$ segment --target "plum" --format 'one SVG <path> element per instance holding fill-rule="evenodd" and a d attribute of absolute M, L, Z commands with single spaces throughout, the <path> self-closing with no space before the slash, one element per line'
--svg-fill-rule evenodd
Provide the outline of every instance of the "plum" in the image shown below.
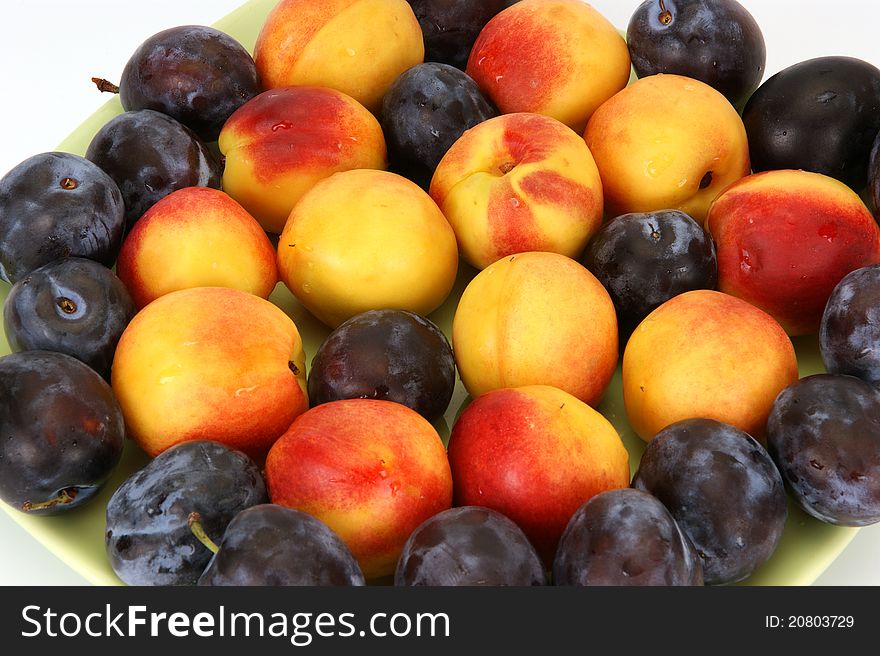
<path fill-rule="evenodd" d="M 259 93 L 260 89 L 255 62 L 246 49 L 232 37 L 214 28 L 195 25 L 185 25 L 164 30 L 146 39 L 133 53 L 124 68 L 119 86 L 120 99 L 124 110 L 150 109 L 165 113 L 191 129 L 204 141 L 216 140 L 225 121 L 237 108 Z"/>
<path fill-rule="evenodd" d="M 665 210 L 656 212 L 623 214 L 605 223 L 591 239 L 582 257 L 582 262 L 599 280 L 608 291 L 616 308 L 621 334 L 626 337 L 653 310 L 674 296 L 691 290 L 715 288 L 718 276 L 716 250 L 711 237 L 702 226 L 685 213 L 677 210 Z"/>
<path fill-rule="evenodd" d="M 782 391 L 776 399 L 768 421 L 768 451 L 779 468 L 795 499 L 809 514 L 827 523 L 846 526 L 863 526 L 880 521 L 880 392 L 867 383 L 852 376 L 829 374 L 819 374 L 804 378 Z"/>
<path fill-rule="evenodd" d="M 260 504 L 246 509 L 237 514 L 227 526 L 219 546 L 208 541 L 207 547 L 217 550 L 197 583 L 201 586 L 365 586 L 364 577 L 356 559 L 340 537 L 325 524 L 307 513 L 273 504 Z M 201 518 L 196 515 L 189 520 L 192 525 Z"/>
<path fill-rule="evenodd" d="M 750 435 L 730 425 L 710 419 L 697 418 L 676 422 L 658 432 L 648 444 L 632 482 L 633 487 L 650 493 L 663 503 L 692 542 L 702 562 L 704 582 L 711 585 L 731 583 L 744 579 L 772 555 L 781 538 L 787 515 L 787 503 L 782 477 L 765 449 Z"/>
<path fill-rule="evenodd" d="M 703 585 L 701 563 L 690 541 L 678 526 L 673 517 L 661 502 L 646 492 L 630 488 L 602 492 L 591 498 L 571 518 L 559 543 L 553 566 L 554 584 L 585 586 L 608 585 L 618 586 L 675 585 Z"/>
<path fill-rule="evenodd" d="M 408 538 L 397 565 L 394 585 L 403 586 L 525 586 L 546 585 L 546 580 L 543 564 L 534 547 L 520 528 L 506 516 L 488 508 L 473 506 L 464 506 L 443 511 L 422 523 Z"/>
<path fill-rule="evenodd" d="M 196 134 L 169 116 L 150 109 L 144 109 L 124 113 L 111 119 L 94 136 L 87 149 L 86 158 L 99 166 L 117 183 L 125 204 L 125 222 L 129 227 L 155 203 L 177 189 L 192 186 L 206 186 L 219 189 L 221 182 L 221 166 Z"/>
<path fill-rule="evenodd" d="M 89 501 L 102 487 L 120 460 L 125 436 L 122 412 L 108 383 L 82 362 L 66 354 L 43 351 L 29 351 L 0 357 L 0 462 L 0 499 L 28 514 L 52 514 L 73 509 Z"/>
<path fill-rule="evenodd" d="M 0 180 L 0 279 L 14 283 L 38 267 L 65 256 L 77 256 L 93 259 L 109 267 L 115 262 L 123 240 L 125 207 L 122 194 L 115 181 L 98 166 L 86 159 L 69 153 L 49 152 L 30 157 L 16 166 Z"/>
<path fill-rule="evenodd" d="M 76 357 L 108 380 L 116 346 L 123 331 L 135 314 L 136 308 L 125 286 L 113 272 L 97 262 L 82 258 L 72 257 L 54 261 L 35 270 L 17 282 L 10 291 L 3 309 L 4 326 L 6 337 L 13 351 L 38 350 L 58 351 Z"/>
<path fill-rule="evenodd" d="M 639 78 L 659 73 L 669 73 L 687 76 L 701 81 L 720 91 L 735 107 L 742 107 L 761 82 L 766 62 L 766 49 L 762 31 L 752 15 L 737 0 L 647 0 L 640 5 L 632 15 L 627 30 L 627 40 L 634 69 Z"/>
<path fill-rule="evenodd" d="M 880 69 L 860 59 L 840 56 L 827 56 L 808 60 L 786 68 L 765 81 L 750 98 L 743 111 L 743 120 L 747 133 L 752 166 L 755 172 L 779 169 L 800 169 L 823 174 L 836 178 L 859 192 L 865 187 L 870 153 L 874 140 L 880 129 Z"/>
<path fill-rule="evenodd" d="M 352 317 L 328 335 L 313 358 L 308 378 L 308 395 L 312 406 L 343 399 L 368 398 L 394 401 L 409 407 L 428 419 L 435 419 L 444 413 L 450 401 L 455 383 L 455 364 L 452 350 L 446 337 L 433 322 L 415 313 L 402 310 L 371 310 Z"/>
<path fill-rule="evenodd" d="M 438 63 L 424 63 L 416 66 L 407 71 L 396 80 L 383 100 L 381 124 L 385 135 L 391 168 L 427 189 L 437 165 L 449 149 L 465 131 L 486 120 L 499 115 L 497 110 L 468 75 L 449 65 Z"/>
<path fill-rule="evenodd" d="M 519 0 L 408 0 L 419 22 L 423 33 L 425 48 L 425 61 L 449 64 L 461 70 L 465 69 L 470 52 L 479 33 L 485 24 L 500 11 Z"/>
<path fill-rule="evenodd" d="M 105 544 L 111 566 L 121 580 L 131 585 L 195 585 L 213 555 L 193 534 L 188 522 L 191 513 L 198 512 L 208 534 L 220 535 L 239 512 L 252 506 L 269 502 L 264 481 L 256 464 L 241 452 L 210 440 L 195 440 L 180 443 L 167 449 L 129 477 L 114 493 L 107 504 Z"/>
<path fill-rule="evenodd" d="M 821 357 L 828 372 L 855 376 L 875 385 L 880 385 L 880 329 L 880 265 L 871 265 L 854 270 L 843 277 L 835 287 L 828 299 L 820 322 L 819 341 Z"/>

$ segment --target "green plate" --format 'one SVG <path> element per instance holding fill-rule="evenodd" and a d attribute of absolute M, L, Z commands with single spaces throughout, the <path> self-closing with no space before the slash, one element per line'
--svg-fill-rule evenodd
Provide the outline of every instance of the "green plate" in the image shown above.
<path fill-rule="evenodd" d="M 130 441 L 126 446 L 122 462 L 109 483 L 98 497 L 85 506 L 60 516 L 30 517 L 2 503 L 0 507 L 35 538 L 86 579 L 97 585 L 121 584 L 110 566 L 104 550 L 105 508 L 110 495 L 128 476 L 147 462 L 147 457 Z M 812 519 L 790 502 L 789 516 L 780 545 L 771 559 L 744 583 L 758 585 L 809 585 L 834 561 L 858 530 L 831 526 Z M 252 52 L 259 29 L 276 0 L 252 0 L 214 24 L 217 28 L 235 37 Z M 629 451 L 632 470 L 636 468 L 644 445 L 628 425 L 623 404 L 620 372 L 619 367 L 599 409 L 618 429 Z M 280 283 L 270 298 L 293 318 L 302 333 L 307 358 L 312 358 L 328 330 L 315 320 Z M 115 97 L 96 112 L 59 145 L 58 150 L 83 155 L 94 134 L 111 118 L 123 110 Z M 456 286 L 448 300 L 431 318 L 448 334 L 458 298 L 475 271 L 463 265 Z M 815 338 L 795 339 L 801 377 L 823 371 Z M 459 380 L 448 411 L 437 427 L 444 439 L 468 395 Z M 0 355 L 10 352 L 5 336 L 0 331 Z M 4 301 L 11 286 L 0 281 L 0 302 Z"/>

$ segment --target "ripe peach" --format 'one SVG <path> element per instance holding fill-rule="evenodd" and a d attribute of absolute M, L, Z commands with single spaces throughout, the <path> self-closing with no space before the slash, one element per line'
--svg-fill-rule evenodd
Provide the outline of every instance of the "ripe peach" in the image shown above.
<path fill-rule="evenodd" d="M 742 179 L 725 190 L 710 207 L 706 225 L 716 242 L 719 272 L 718 289 L 748 301 L 771 315 L 792 335 L 817 333 L 827 300 L 837 283 L 848 273 L 861 267 L 880 262 L 880 230 L 867 207 L 850 188 L 833 178 L 804 171 L 782 170 L 755 174 Z"/>
<path fill-rule="evenodd" d="M 397 174 L 372 170 L 355 170 L 336 174 L 319 183 L 304 196 L 291 213 L 278 244 L 278 264 L 280 276 L 291 291 L 310 312 L 327 325 L 335 327 L 356 314 L 374 309 L 402 309 L 425 315 L 437 308 L 450 293 L 457 274 L 458 255 L 454 232 L 430 196 L 415 184 Z"/>
<path fill-rule="evenodd" d="M 258 72 L 264 89 L 290 85 L 310 85 L 334 88 L 348 94 L 372 111 L 377 111 L 387 90 L 399 75 L 424 60 L 424 46 L 421 28 L 409 4 L 403 0 L 281 0 L 269 14 L 257 38 L 254 54 Z"/>
<path fill-rule="evenodd" d="M 608 490 L 628 487 L 630 478 L 627 452 L 613 425 L 598 412 L 567 393 L 552 387 L 539 385 L 495 390 L 477 398 L 464 410 L 453 428 L 449 443 L 449 454 L 456 505 L 476 505 L 489 507 L 506 515 L 521 527 L 546 562 L 551 562 L 557 543 L 570 518 L 581 505 L 595 495 Z"/>
<path fill-rule="evenodd" d="M 452 344 L 461 378 L 470 395 L 477 396 L 494 389 L 530 385 L 550 385 L 561 389 L 594 406 L 601 398 L 615 370 L 618 357 L 618 333 L 615 311 L 607 291 L 587 269 L 568 257 L 554 253 L 530 252 L 503 258 L 480 272 L 464 290 L 453 319 Z"/>
<path fill-rule="evenodd" d="M 236 288 L 267 299 L 278 281 L 275 250 L 259 223 L 236 202 L 223 192 L 205 187 L 190 187 L 176 191 L 162 199 L 143 215 L 126 237 L 117 261 L 117 274 L 126 286 L 139 309 L 168 292 L 186 288 L 215 286 Z"/>
<path fill-rule="evenodd" d="M 628 47 L 614 26 L 590 5 L 578 0 L 523 0 L 498 14 L 484 26 L 472 49 L 466 71 L 491 98 L 503 113 L 528 112 L 544 114 L 555 118 L 580 133 L 596 108 L 627 84 L 631 70 Z"/>
<path fill-rule="evenodd" d="M 429 191 L 455 230 L 462 257 L 481 270 L 501 257 L 528 251 L 552 251 L 575 258 L 583 251 L 589 238 L 601 225 L 603 208 L 601 179 L 589 150 L 579 135 L 555 119 L 537 114 L 520 113 L 501 116 L 484 122 L 469 130 L 456 142 L 439 163 Z"/>
<path fill-rule="evenodd" d="M 223 189 L 257 219 L 267 232 L 280 233 L 293 206 L 315 183 L 339 171 L 361 168 L 386 169 L 386 146 L 381 128 L 375 117 L 355 100 L 338 91 L 314 87 L 285 87 L 264 92 L 246 103 L 230 116 L 220 133 L 218 145 L 225 158 Z"/>
<path fill-rule="evenodd" d="M 308 406 L 305 376 L 305 356 L 297 327 L 283 311 L 269 301 L 243 291 L 219 287 L 183 289 L 162 296 L 142 309 L 126 328 L 118 344 L 111 372 L 112 387 L 123 411 L 128 434 L 149 456 L 155 456 L 171 446 L 187 440 L 212 439 L 243 451 L 260 460 L 272 444 Z"/>
<path fill-rule="evenodd" d="M 798 370 L 794 347 L 783 329 L 772 317 L 743 300 L 716 291 L 696 290 L 674 297 L 649 314 L 631 336 L 625 348 L 622 370 L 624 403 L 630 424 L 642 440 L 649 441 L 658 431 L 673 423 L 688 418 L 709 418 L 733 425 L 756 437 L 764 436 L 767 418 L 777 394 L 798 378 Z"/>
<path fill-rule="evenodd" d="M 329 402 L 315 407 L 299 417 L 272 447 L 266 461 L 265 474 L 271 502 L 307 512 L 324 522 L 340 536 L 358 560 L 366 578 L 373 579 L 391 574 L 407 538 L 424 520 L 450 507 L 452 498 L 452 479 L 443 443 L 429 422 L 407 407 L 390 401 L 367 399 L 355 399 Z"/>
<path fill-rule="evenodd" d="M 727 186 L 750 172 L 747 138 L 741 118 L 724 96 L 704 83 L 679 75 L 657 74 L 638 80 L 605 102 L 590 118 L 584 136 L 599 169 L 605 194 L 606 212 L 611 216 L 632 212 L 646 212 L 665 209 L 679 209 L 702 223 L 712 200 Z"/>

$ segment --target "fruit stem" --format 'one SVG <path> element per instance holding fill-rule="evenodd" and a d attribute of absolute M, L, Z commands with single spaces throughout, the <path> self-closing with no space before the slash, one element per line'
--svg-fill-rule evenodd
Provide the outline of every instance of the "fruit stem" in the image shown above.
<path fill-rule="evenodd" d="M 670 11 L 666 8 L 664 0 L 659 0 L 659 5 L 661 12 L 659 18 L 661 24 L 665 25 L 669 25 L 672 21 L 672 15 Z"/>
<path fill-rule="evenodd" d="M 65 505 L 74 501 L 77 495 L 77 488 L 65 488 L 59 492 L 57 496 L 46 501 L 35 503 L 26 500 L 21 507 L 22 511 L 27 512 L 49 509 L 59 505 Z"/>
<path fill-rule="evenodd" d="M 91 80 L 96 86 L 99 91 L 104 92 L 108 92 L 116 94 L 120 93 L 119 92 L 119 86 L 112 83 L 105 79 L 97 77 L 92 77 Z"/>
<path fill-rule="evenodd" d="M 194 536 L 207 548 L 213 553 L 216 554 L 219 550 L 218 546 L 206 533 L 202 525 L 200 513 L 196 512 L 191 512 L 188 517 L 188 525 Z"/>

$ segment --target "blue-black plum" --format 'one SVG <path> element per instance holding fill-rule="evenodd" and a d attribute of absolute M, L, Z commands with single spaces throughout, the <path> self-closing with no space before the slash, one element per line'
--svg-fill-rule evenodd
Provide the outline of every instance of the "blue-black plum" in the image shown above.
<path fill-rule="evenodd" d="M 701 81 L 720 91 L 734 106 L 742 107 L 761 82 L 766 62 L 766 48 L 762 32 L 754 17 L 737 0 L 647 0 L 640 5 L 632 15 L 627 30 L 627 40 L 634 69 L 638 77 L 662 73 L 684 75 Z"/>
<path fill-rule="evenodd" d="M 804 378 L 782 391 L 775 400 L 768 422 L 768 450 L 779 468 L 795 499 L 809 514 L 825 522 L 845 526 L 862 526 L 880 521 L 880 391 L 860 379 L 844 375 L 820 374 Z"/>
<path fill-rule="evenodd" d="M 108 383 L 89 367 L 73 357 L 56 352 L 29 351 L 0 357 L 0 498 L 11 506 L 30 514 L 52 514 L 73 509 L 89 501 L 102 487 L 120 460 L 125 436 L 122 412 Z"/>
<path fill-rule="evenodd" d="M 37 269 L 18 281 L 9 292 L 3 310 L 5 334 L 12 351 L 41 350 L 56 351 L 77 357 L 108 380 L 116 346 L 122 333 L 136 312 L 136 308 L 125 286 L 111 270 L 91 260 L 72 257 L 53 261 Z"/>
<path fill-rule="evenodd" d="M 630 488 L 606 491 L 593 497 L 577 510 L 569 522 L 560 540 L 553 565 L 554 585 L 596 586 L 703 585 L 701 562 L 692 545 L 663 504 L 648 493 Z"/>
<path fill-rule="evenodd" d="M 125 222 L 129 227 L 155 203 L 175 190 L 192 186 L 220 187 L 222 169 L 214 156 L 196 134 L 171 117 L 149 109 L 121 113 L 109 121 L 97 132 L 87 148 L 86 158 L 99 166 L 117 183 L 125 204 Z"/>
<path fill-rule="evenodd" d="M 227 526 L 216 552 L 197 583 L 201 586 L 360 586 L 365 584 L 363 574 L 356 559 L 340 537 L 325 524 L 305 512 L 271 504 L 262 504 L 240 511 Z"/>
<path fill-rule="evenodd" d="M 13 283 L 35 269 L 60 257 L 75 256 L 93 259 L 109 267 L 113 265 L 120 249 L 125 225 L 124 218 L 125 206 L 118 185 L 102 169 L 86 159 L 69 153 L 50 152 L 36 155 L 18 164 L 0 180 L 0 279 Z"/>
<path fill-rule="evenodd" d="M 743 112 L 753 170 L 801 169 L 831 176 L 843 182 L 859 192 L 865 188 L 870 152 L 880 126 L 880 69 L 860 59 L 840 56 L 826 56 L 812 59 L 790 66 L 766 80 L 750 98 Z"/>
<path fill-rule="evenodd" d="M 225 121 L 237 108 L 259 93 L 260 89 L 255 63 L 246 49 L 232 37 L 214 28 L 195 25 L 185 25 L 164 30 L 146 39 L 133 53 L 124 68 L 119 86 L 120 99 L 124 110 L 152 109 L 167 114 L 196 132 L 205 141 L 215 141 Z"/>
<path fill-rule="evenodd" d="M 710 419 L 689 419 L 672 424 L 655 435 L 644 451 L 632 485 L 655 496 L 664 504 L 693 544 L 702 563 L 705 584 L 726 584 L 744 579 L 770 558 L 779 543 L 787 516 L 787 501 L 782 477 L 764 447 L 748 434 L 732 426 Z"/>
<path fill-rule="evenodd" d="M 205 530 L 210 535 L 222 535 L 230 521 L 242 510 L 269 501 L 266 487 L 257 465 L 244 454 L 216 442 L 199 440 L 179 443 L 163 452 L 126 480 L 114 493 L 107 505 L 105 543 L 111 566 L 121 580 L 131 585 L 195 585 L 213 555 L 193 534 L 188 522 L 191 513 L 199 513 Z"/>
<path fill-rule="evenodd" d="M 406 542 L 398 562 L 395 575 L 395 586 L 525 586 L 546 585 L 546 579 L 543 564 L 534 547 L 520 528 L 510 519 L 494 510 L 473 506 L 465 506 L 444 511 L 428 519 L 415 529 Z"/>

